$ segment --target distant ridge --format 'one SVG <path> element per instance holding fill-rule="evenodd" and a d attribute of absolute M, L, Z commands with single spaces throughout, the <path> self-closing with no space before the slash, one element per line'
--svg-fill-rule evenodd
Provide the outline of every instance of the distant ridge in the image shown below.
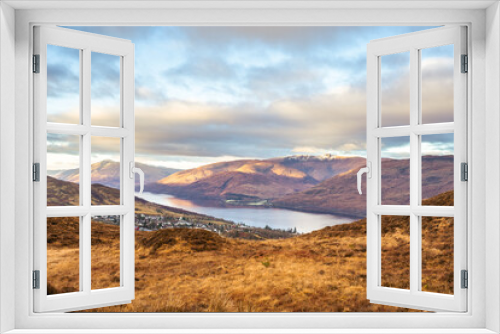
<path fill-rule="evenodd" d="M 340 157 L 331 155 L 315 156 L 302 155 L 267 159 L 263 160 L 251 159 L 215 163 L 188 170 L 183 170 L 170 174 L 173 170 L 137 164 L 146 174 L 146 191 L 173 195 L 177 197 L 195 201 L 209 200 L 213 204 L 225 206 L 230 205 L 244 206 L 251 205 L 270 206 L 307 212 L 338 214 L 356 217 L 366 217 L 366 196 L 357 194 L 356 175 L 359 169 L 367 164 L 364 157 Z M 382 159 L 382 199 L 384 204 L 393 205 L 404 205 L 409 203 L 409 159 Z M 454 156 L 423 156 L 422 161 L 422 199 L 429 198 L 453 189 L 453 176 Z M 119 163 L 106 160 L 92 165 L 93 182 L 116 188 L 119 183 L 118 173 Z M 78 169 L 58 172 L 53 178 L 78 182 Z"/>
<path fill-rule="evenodd" d="M 309 212 L 339 214 L 360 217 L 366 217 L 366 182 L 362 182 L 363 195 L 359 195 L 357 188 L 357 173 L 360 168 L 355 168 L 347 172 L 337 175 L 306 190 L 286 195 L 272 201 L 272 206 L 283 208 Z M 383 204 L 394 205 L 409 205 L 409 160 L 385 159 L 382 163 L 382 194 Z M 426 199 L 448 191 L 453 190 L 453 156 L 424 156 L 422 162 L 422 198 Z"/>
<path fill-rule="evenodd" d="M 148 185 L 148 191 L 171 194 L 181 197 L 196 200 L 220 200 L 253 201 L 274 199 L 288 194 L 305 190 L 329 178 L 365 164 L 365 159 L 361 157 L 339 157 L 327 155 L 323 156 L 298 156 L 274 158 L 262 160 L 240 160 L 210 164 L 193 169 L 180 171 L 164 178 L 154 184 Z"/>
<path fill-rule="evenodd" d="M 119 188 L 120 183 L 119 172 L 120 165 L 118 162 L 110 160 L 103 160 L 103 161 L 95 163 L 91 165 L 91 171 L 92 183 L 98 183 L 115 188 Z M 135 165 L 143 170 L 145 174 L 145 183 L 152 183 L 179 171 L 178 169 L 158 167 L 136 162 Z M 47 171 L 48 175 L 60 180 L 74 182 L 79 182 L 79 169 L 69 169 L 70 170 Z M 140 181 L 136 177 L 136 185 Z"/>

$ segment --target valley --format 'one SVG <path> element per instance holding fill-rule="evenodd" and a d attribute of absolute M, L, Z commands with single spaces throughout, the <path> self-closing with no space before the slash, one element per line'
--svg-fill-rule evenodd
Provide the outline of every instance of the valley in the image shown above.
<path fill-rule="evenodd" d="M 409 309 L 373 304 L 366 298 L 366 218 L 353 222 L 317 228 L 311 232 L 299 234 L 294 228 L 289 230 L 243 225 L 212 215 L 195 212 L 193 206 L 175 207 L 136 197 L 135 265 L 135 298 L 130 304 L 94 309 L 85 312 L 417 312 Z M 217 176 L 222 179 L 231 173 L 237 173 L 240 180 L 245 180 L 246 174 L 252 175 L 247 180 L 261 179 L 287 180 L 277 192 L 281 197 L 268 199 L 271 206 L 302 211 L 331 213 L 341 212 L 353 216 L 363 217 L 365 196 L 358 195 L 355 186 L 357 168 L 351 164 L 362 164 L 364 160 L 354 160 L 343 165 L 346 170 L 336 173 L 325 167 L 322 172 L 284 169 L 271 163 L 240 161 L 232 167 L 220 165 L 194 171 L 182 171 L 167 177 L 189 185 Z M 49 218 L 47 222 L 48 262 L 48 293 L 55 294 L 78 291 L 79 222 L 77 218 Z M 422 220 L 423 251 L 422 286 L 424 291 L 453 294 L 453 218 L 434 217 Z M 406 217 L 384 216 L 382 220 L 382 282 L 384 286 L 407 289 L 409 285 L 409 225 Z M 108 288 L 119 284 L 119 227 L 113 217 L 97 216 L 92 218 L 92 289 Z M 423 180 L 425 195 L 424 205 L 453 205 L 453 190 L 439 192 L 441 186 L 450 187 L 450 158 L 440 157 L 423 163 L 426 168 Z M 382 181 L 390 202 L 406 201 L 404 184 L 408 179 L 407 160 L 384 160 Z M 79 184 L 48 176 L 48 205 L 79 205 Z M 119 203 L 119 190 L 94 182 L 92 189 L 92 205 L 114 205 Z M 227 181 L 232 189 L 244 190 L 243 196 L 270 194 L 267 181 L 253 187 Z M 214 194 L 227 200 L 235 195 L 220 188 L 207 186 L 205 194 Z M 304 180 L 303 185 L 288 193 L 296 184 L 287 179 Z M 266 215 L 273 209 L 261 208 Z M 233 210 L 246 210 L 241 205 Z M 311 177 L 320 175 L 323 181 Z"/>
<path fill-rule="evenodd" d="M 146 191 L 156 193 L 169 194 L 196 202 L 211 200 L 212 204 L 224 207 L 231 206 L 260 206 L 280 208 L 305 212 L 333 214 L 361 218 L 366 216 L 366 182 L 363 182 L 363 195 L 359 195 L 357 188 L 356 174 L 366 163 L 364 158 L 356 157 L 339 157 L 329 156 L 323 157 L 295 156 L 296 157 L 275 158 L 266 160 L 236 161 L 213 164 L 175 173 L 155 183 L 146 185 Z M 409 205 L 409 161 L 405 159 L 382 159 L 382 191 L 384 204 L 393 205 Z M 453 189 L 453 156 L 423 156 L 422 161 L 422 198 L 425 199 Z"/>
<path fill-rule="evenodd" d="M 136 231 L 136 251 L 135 298 L 130 304 L 100 308 L 84 312 L 415 312 L 416 310 L 373 304 L 366 298 L 366 220 L 362 219 L 352 223 L 334 226 L 291 238 L 275 240 L 251 240 L 224 238 L 213 232 L 191 229 L 168 229 L 152 232 Z M 423 221 L 424 262 L 422 284 L 424 291 L 453 293 L 453 218 L 434 218 Z M 78 262 L 73 265 L 68 260 L 78 254 L 78 222 L 59 219 L 48 226 L 48 257 L 55 260 L 49 263 L 49 291 L 54 294 L 78 290 Z M 382 278 L 384 286 L 407 289 L 409 285 L 409 228 L 403 216 L 383 218 Z M 93 288 L 108 287 L 119 279 L 117 237 L 119 230 L 117 226 L 94 222 L 92 226 L 93 264 Z M 454 194 L 450 192 L 426 200 L 425 204 L 448 203 Z"/>
<path fill-rule="evenodd" d="M 146 178 L 145 192 L 161 195 L 166 194 L 190 201 L 201 206 L 235 208 L 261 207 L 286 209 L 304 212 L 339 215 L 353 218 L 364 218 L 366 209 L 366 182 L 362 183 L 363 195 L 358 194 L 356 183 L 356 172 L 366 164 L 365 159 L 360 157 L 341 157 L 326 155 L 324 156 L 295 156 L 258 160 L 237 160 L 206 165 L 192 169 L 177 171 L 138 164 L 145 170 Z M 385 205 L 407 205 L 409 201 L 409 159 L 382 159 L 382 200 Z M 453 156 L 423 156 L 422 161 L 422 198 L 425 199 L 453 189 Z M 98 196 L 103 185 L 116 188 L 119 183 L 119 163 L 110 161 L 104 161 L 92 165 L 92 175 L 103 173 L 102 177 L 93 177 L 93 195 Z M 73 170 L 59 172 L 52 177 L 73 182 L 78 179 L 78 174 Z M 154 172 L 148 176 L 148 171 Z"/>
<path fill-rule="evenodd" d="M 217 233 L 224 237 L 258 240 L 288 238 L 297 235 L 297 230 L 292 227 L 286 228 L 270 228 L 247 225 L 218 217 L 195 212 L 177 207 L 163 205 L 137 197 L 135 197 L 135 225 L 137 231 L 154 231 L 164 229 L 184 228 L 189 229 L 201 229 Z M 48 175 L 47 180 L 47 206 L 79 206 L 79 184 L 71 182 L 58 180 Z M 118 205 L 120 196 L 119 190 L 99 184 L 93 184 L 91 190 L 91 205 Z M 114 220 L 114 216 L 95 216 L 93 220 L 113 224 L 109 221 Z"/>
<path fill-rule="evenodd" d="M 309 326 L 300 319 L 305 315 L 320 332 L 337 326 L 319 312 L 422 312 L 414 309 L 383 305 L 390 293 L 385 288 L 394 288 L 394 305 L 429 305 L 432 299 L 425 292 L 448 294 L 436 297 L 456 310 L 464 294 L 459 276 L 469 255 L 462 252 L 465 236 L 471 236 L 459 207 L 425 209 L 419 206 L 454 206 L 454 181 L 459 182 L 459 164 L 466 161 L 462 99 L 454 98 L 463 82 L 453 75 L 458 63 L 450 28 L 440 36 L 451 41 L 409 52 L 383 53 L 376 65 L 379 74 L 377 120 L 366 115 L 372 101 L 369 47 L 394 36 L 426 36 L 429 26 L 355 26 L 292 26 L 269 24 L 207 26 L 203 25 L 124 26 L 104 25 L 66 26 L 63 34 L 41 31 L 41 74 L 35 82 L 36 117 L 32 127 L 37 139 L 33 150 L 18 154 L 34 156 L 34 214 L 34 228 L 24 248 L 32 248 L 33 269 L 39 271 L 41 295 L 34 290 L 34 309 L 82 310 L 76 312 L 123 313 L 128 319 L 142 312 L 166 313 L 165 318 L 184 318 L 200 311 L 196 317 L 221 317 L 222 313 L 248 312 L 266 318 L 277 312 L 316 313 L 312 314 L 278 314 L 281 324 L 253 321 L 251 327 L 281 332 L 292 317 L 297 331 Z M 378 172 L 370 186 L 370 198 L 377 201 L 367 218 L 367 175 L 363 176 L 363 196 L 357 193 L 357 172 L 368 164 L 366 155 Z M 64 36 L 91 32 L 97 43 L 83 49 Z M 367 300 L 367 265 L 371 266 L 370 284 L 383 287 Z M 202 325 L 184 320 L 174 323 L 165 324 L 174 331 L 184 324 L 195 331 Z M 144 190 L 139 193 L 139 175 L 133 175 L 132 162 L 144 172 Z M 98 46 L 116 37 L 117 54 Z M 350 325 L 362 330 L 369 325 L 339 314 Z M 103 324 L 88 322 L 88 327 L 106 327 L 113 315 L 104 315 Z M 155 314 L 148 315 L 145 325 L 155 332 Z M 374 316 L 379 328 L 385 327 L 385 318 L 397 315 Z M 236 318 L 220 327 L 236 328 L 240 325 Z M 220 9 L 209 12 L 217 22 Z M 68 42 L 54 43 L 49 34 Z M 91 305 L 114 305 L 83 310 Z M 419 75 L 414 75 L 416 53 Z M 22 231 L 29 220 L 15 228 Z M 460 183 L 459 199 L 466 184 Z M 289 13 L 279 12 L 286 22 Z M 425 327 L 442 322 L 431 320 Z M 414 85 L 417 76 L 423 84 Z M 46 199 L 47 219 L 43 214 Z"/>

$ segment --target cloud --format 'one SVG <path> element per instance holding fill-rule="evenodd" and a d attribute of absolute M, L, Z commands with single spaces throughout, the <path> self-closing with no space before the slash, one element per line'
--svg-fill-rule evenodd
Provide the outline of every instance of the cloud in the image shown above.
<path fill-rule="evenodd" d="M 80 50 L 51 45 L 47 45 L 47 96 L 50 98 L 65 98 L 69 96 L 75 96 L 78 100 L 79 94 L 80 78 L 79 51 Z"/>
<path fill-rule="evenodd" d="M 57 154 L 61 153 L 66 154 L 79 155 L 80 140 L 78 135 L 69 135 L 55 134 L 49 133 L 47 136 L 47 153 L 53 153 Z"/>
<path fill-rule="evenodd" d="M 79 79 L 79 73 L 77 72 L 75 73 L 67 66 L 59 64 L 47 63 L 47 93 L 48 97 L 63 97 L 67 95 L 75 95 L 77 98 L 79 95 L 79 88 L 80 84 Z"/>
<path fill-rule="evenodd" d="M 308 146 L 297 146 L 299 147 L 294 147 L 291 151 L 295 153 L 305 154 L 312 155 L 322 154 L 324 151 L 325 150 L 320 148 Z"/>
<path fill-rule="evenodd" d="M 155 89 L 156 87 L 153 88 L 147 85 L 136 85 L 135 90 L 135 96 L 136 100 L 143 102 L 156 103 L 160 102 L 164 102 L 166 100 L 166 96 L 165 92 L 160 89 Z"/>
<path fill-rule="evenodd" d="M 263 105 L 278 99 L 297 98 L 324 93 L 335 86 L 356 85 L 365 85 L 366 43 L 371 39 L 418 30 L 425 28 L 399 27 L 209 27 L 184 27 L 168 29 L 163 31 L 166 40 L 171 39 L 172 35 L 179 40 L 168 52 L 174 59 L 175 66 L 168 66 L 164 73 L 165 84 L 168 88 L 170 98 L 201 102 L 230 103 L 238 104 L 251 98 L 260 100 Z M 180 55 L 182 60 L 175 62 Z"/>
<path fill-rule="evenodd" d="M 79 168 L 80 162 L 79 152 L 80 150 L 80 140 L 78 135 L 69 135 L 53 134 L 49 133 L 47 136 L 47 169 L 49 170 L 68 169 Z"/>
<path fill-rule="evenodd" d="M 425 123 L 430 123 L 453 122 L 454 118 L 454 61 L 452 57 L 431 57 L 422 59 L 422 82 L 421 86 L 422 90 L 422 121 Z"/>
<path fill-rule="evenodd" d="M 102 99 L 110 100 L 119 104 L 120 92 L 120 57 L 114 55 L 110 55 L 94 52 L 91 53 L 91 88 L 92 100 L 94 101 Z"/>
<path fill-rule="evenodd" d="M 236 105 L 229 104 L 197 103 L 182 101 L 168 101 L 161 106 L 137 109 L 137 151 L 149 155 L 221 156 L 219 155 L 266 157 L 297 153 L 306 154 L 335 152 L 347 155 L 363 152 L 365 147 L 366 125 L 366 100 L 364 87 L 346 86 L 321 94 L 311 94 L 307 97 L 282 99 L 263 106 L 258 103 L 243 103 Z M 384 117 L 393 121 L 398 125 L 409 124 L 408 109 L 406 114 L 402 112 L 407 105 L 409 76 L 401 76 L 388 85 L 383 93 L 386 97 L 383 112 Z M 386 141 L 387 152 L 393 157 L 405 157 L 405 142 L 409 138 L 394 138 Z M 443 78 L 430 79 L 433 85 L 440 85 L 434 81 Z M 443 99 L 436 99 L 434 103 L 441 103 Z"/>
<path fill-rule="evenodd" d="M 174 161 L 181 167 L 201 161 L 214 161 L 220 157 L 268 157 L 293 154 L 311 154 L 336 153 L 345 155 L 362 154 L 365 148 L 366 134 L 366 44 L 371 40 L 424 29 L 428 27 L 120 27 L 81 27 L 77 29 L 133 40 L 136 46 L 136 153 L 145 161 Z M 443 121 L 453 103 L 453 95 L 443 89 L 453 78 L 446 74 L 449 50 L 430 50 L 421 63 L 425 71 L 423 90 L 424 121 Z M 407 71 L 408 61 L 405 55 L 395 55 L 384 59 L 382 102 L 384 126 L 408 124 L 408 103 L 409 79 Z M 109 64 L 105 56 L 93 55 L 92 121 L 102 126 L 116 121 L 119 72 L 119 66 Z M 65 99 L 57 95 L 61 107 L 55 108 L 55 118 L 71 120 L 69 109 Z M 61 85 L 75 79 L 68 70 L 62 69 L 54 75 L 54 83 Z M 404 141 L 393 140 L 384 146 L 398 156 L 404 149 Z M 103 155 L 115 154 L 104 141 L 99 149 Z"/>
<path fill-rule="evenodd" d="M 324 82 L 324 72 L 313 67 L 305 66 L 298 66 L 293 62 L 289 62 L 278 66 L 256 69 L 248 73 L 246 77 L 246 83 L 248 92 L 247 94 L 263 100 L 270 101 L 290 98 L 305 97 L 317 94 L 319 92 L 325 92 L 326 88 Z"/>
<path fill-rule="evenodd" d="M 334 27 L 322 26 L 299 27 L 295 26 L 233 26 L 231 27 L 185 27 L 181 28 L 184 37 L 195 47 L 210 47 L 222 51 L 236 47 L 249 46 L 254 48 L 261 45 L 274 47 L 289 51 L 314 52 L 317 48 L 326 49 L 336 46 L 348 48 L 359 45 L 366 51 L 366 42 L 372 39 L 387 37 L 429 28 L 431 27 L 374 27 L 338 26 Z"/>
<path fill-rule="evenodd" d="M 283 100 L 272 104 L 266 108 L 262 108 L 258 105 L 210 105 L 187 103 L 182 101 L 168 102 L 159 107 L 140 108 L 137 112 L 136 134 L 136 150 L 142 154 L 199 156 L 212 157 L 221 155 L 269 157 L 286 153 L 300 147 L 330 148 L 349 144 L 358 147 L 363 146 L 365 134 L 365 99 L 363 91 L 350 88 L 346 94 L 327 94 L 308 99 Z"/>
<path fill-rule="evenodd" d="M 438 135 L 426 135 L 422 136 L 421 143 L 421 149 L 422 155 L 433 155 L 437 156 L 446 155 L 454 155 L 454 134 L 440 134 Z"/>
<path fill-rule="evenodd" d="M 381 157 L 384 158 L 407 159 L 411 158 L 410 157 L 410 140 L 409 136 L 404 136 L 400 137 L 381 138 Z"/>
<path fill-rule="evenodd" d="M 236 78 L 236 74 L 233 67 L 219 58 L 206 58 L 204 57 L 193 63 L 185 63 L 177 67 L 171 68 L 164 72 L 166 78 L 191 78 L 197 80 L 213 80 L 217 81 L 222 79 L 227 80 Z"/>
<path fill-rule="evenodd" d="M 217 157 L 200 157 L 178 156 L 156 156 L 152 157 L 147 155 L 143 156 L 140 154 L 136 154 L 136 161 L 155 166 L 159 166 L 163 167 L 181 169 L 187 169 L 196 168 L 205 165 L 220 162 L 232 161 L 237 160 L 252 160 L 258 158 L 252 157 L 221 156 Z"/>
<path fill-rule="evenodd" d="M 117 138 L 98 136 L 92 136 L 91 141 L 91 161 L 92 163 L 107 159 L 110 159 L 116 161 L 120 161 L 121 143 L 121 139 Z"/>

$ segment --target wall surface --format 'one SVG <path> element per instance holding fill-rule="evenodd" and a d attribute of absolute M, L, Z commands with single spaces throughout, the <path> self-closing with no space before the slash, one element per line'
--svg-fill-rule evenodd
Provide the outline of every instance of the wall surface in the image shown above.
<path fill-rule="evenodd" d="M 14 202 L 14 165 L 15 161 L 14 148 L 14 130 L 15 124 L 14 101 L 15 91 L 14 80 L 15 58 L 15 11 L 9 6 L 4 3 L 0 3 L 0 122 L 0 253 L 10 252 L 14 247 L 14 235 L 15 231 L 14 216 L 15 207 Z M 1 261 L 4 257 L 0 255 L 0 333 L 14 328 L 14 302 L 15 298 L 14 291 L 15 282 L 14 277 L 14 259 Z"/>
<path fill-rule="evenodd" d="M 44 10 L 40 11 L 18 10 L 16 14 L 17 59 L 16 74 L 16 143 L 18 150 L 16 154 L 16 268 L 16 325 L 21 328 L 60 328 L 63 333 L 68 328 L 109 328 L 120 327 L 125 331 L 136 326 L 143 315 L 104 315 L 90 319 L 84 315 L 71 317 L 54 314 L 42 317 L 29 317 L 27 310 L 32 309 L 30 283 L 31 266 L 29 261 L 31 250 L 30 183 L 30 126 L 31 108 L 29 94 L 31 83 L 29 79 L 30 49 L 30 22 L 53 24 L 57 22 L 85 24 L 134 24 L 143 25 L 145 21 L 154 24 L 199 24 L 230 25 L 235 23 L 264 24 L 302 24 L 348 24 L 352 22 L 362 22 L 366 24 L 413 22 L 444 23 L 454 24 L 472 22 L 473 58 L 473 85 L 475 93 L 472 102 L 474 114 L 470 121 L 473 140 L 472 176 L 475 185 L 470 197 L 473 203 L 472 218 L 475 233 L 471 233 L 474 247 L 469 249 L 472 281 L 482 283 L 470 290 L 472 316 L 457 317 L 446 314 L 429 317 L 427 321 L 416 324 L 414 328 L 434 328 L 445 323 L 456 328 L 469 327 L 483 328 L 485 304 L 484 295 L 485 235 L 489 235 L 488 250 L 493 252 L 496 264 L 489 267 L 490 285 L 487 296 L 492 308 L 488 308 L 490 328 L 498 328 L 499 300 L 499 286 L 494 286 L 493 282 L 498 280 L 500 271 L 499 248 L 493 241 L 498 240 L 500 215 L 499 204 L 500 176 L 498 172 L 500 152 L 488 152 L 488 163 L 494 163 L 488 171 L 493 173 L 488 181 L 488 189 L 491 196 L 487 204 L 493 210 L 488 218 L 490 222 L 495 219 L 487 234 L 484 229 L 485 221 L 485 123 L 489 126 L 489 141 L 496 147 L 500 144 L 498 107 L 499 103 L 499 39 L 498 7 L 489 10 L 489 30 L 496 29 L 489 41 L 489 46 L 496 50 L 489 58 L 489 62 L 497 62 L 489 70 L 488 95 L 497 99 L 489 105 L 489 113 L 493 121 L 485 122 L 485 114 L 484 45 L 485 16 L 483 10 L 454 11 L 384 10 L 347 11 L 335 10 L 295 10 L 266 11 L 260 10 L 238 11 L 216 10 L 117 11 L 111 10 Z M 162 328 L 167 325 L 171 328 L 244 328 L 327 328 L 331 327 L 346 328 L 354 326 L 358 328 L 402 328 L 415 318 L 402 314 L 397 317 L 383 315 L 356 317 L 349 315 L 292 315 L 282 314 L 270 316 L 222 315 L 199 316 L 168 314 L 167 318 L 149 316 L 145 322 L 150 328 Z M 15 154 L 3 151 L 11 141 L 3 141 L 0 163 L 3 155 Z M 10 225 L 1 227 L 11 236 Z M 2 102 L 5 95 L 0 88 Z M 0 169 L 1 178 L 6 174 Z M 14 269 L 10 266 L 3 264 L 9 270 Z"/>
<path fill-rule="evenodd" d="M 486 24 L 486 74 L 486 117 L 487 121 L 486 126 L 486 174 L 488 178 L 486 185 L 486 216 L 494 224 L 487 224 L 486 239 L 486 256 L 492 256 L 496 258 L 495 265 L 486 266 L 486 306 L 486 327 L 496 332 L 500 332 L 500 324 L 499 320 L 500 308 L 500 287 L 493 278 L 500 276 L 500 246 L 497 242 L 500 234 L 500 228 L 498 223 L 500 220 L 500 173 L 499 169 L 500 163 L 500 153 L 498 149 L 500 142 L 500 136 L 499 132 L 500 120 L 499 110 L 500 104 L 500 57 L 500 8 L 498 2 L 487 9 Z"/>

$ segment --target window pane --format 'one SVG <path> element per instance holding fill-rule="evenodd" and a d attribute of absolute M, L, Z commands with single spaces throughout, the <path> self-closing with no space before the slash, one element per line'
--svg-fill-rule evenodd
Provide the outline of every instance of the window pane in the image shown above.
<path fill-rule="evenodd" d="M 381 126 L 385 127 L 392 126 L 398 126 L 409 125 L 410 106 L 409 102 L 410 96 L 409 80 L 410 60 L 409 52 L 403 52 L 403 53 L 381 56 Z"/>
<path fill-rule="evenodd" d="M 80 120 L 80 50 L 64 47 L 51 45 L 47 45 L 47 121 L 50 122 L 62 123 L 79 124 Z"/>
<path fill-rule="evenodd" d="M 422 291 L 450 294 L 454 294 L 454 219 L 447 217 L 421 217 L 422 244 Z"/>
<path fill-rule="evenodd" d="M 92 264 L 91 283 L 93 290 L 120 286 L 120 234 L 121 216 L 109 216 L 92 216 L 91 241 L 91 260 Z"/>
<path fill-rule="evenodd" d="M 91 59 L 91 121 L 92 125 L 118 127 L 120 126 L 120 110 L 121 106 L 120 99 L 120 56 L 109 55 L 95 52 L 92 52 Z"/>
<path fill-rule="evenodd" d="M 381 138 L 381 192 L 382 196 L 381 205 L 410 205 L 410 182 L 409 178 L 410 174 L 410 140 L 408 136 L 403 137 Z"/>
<path fill-rule="evenodd" d="M 120 196 L 120 189 L 121 173 L 120 158 L 121 138 L 99 137 L 93 136 L 91 140 L 91 164 L 92 199 L 91 201 L 92 205 L 118 205 L 121 203 Z"/>
<path fill-rule="evenodd" d="M 79 183 L 80 161 L 80 136 L 76 135 L 64 135 L 47 133 L 47 206 L 76 206 L 80 205 L 80 190 Z"/>
<path fill-rule="evenodd" d="M 423 135 L 421 138 L 421 152 L 422 156 L 421 160 L 422 176 L 422 205 L 447 206 L 454 206 L 454 200 L 454 134 L 440 134 L 438 135 Z"/>
<path fill-rule="evenodd" d="M 404 289 L 409 289 L 410 285 L 410 218 L 406 216 L 381 216 L 381 258 L 382 262 L 381 275 L 381 286 Z"/>
<path fill-rule="evenodd" d="M 453 79 L 454 77 L 454 52 L 453 45 L 447 45 L 445 46 L 436 47 L 421 50 L 421 98 L 422 124 L 430 123 L 453 122 L 454 118 L 454 91 Z"/>
<path fill-rule="evenodd" d="M 47 294 L 50 295 L 79 291 L 80 268 L 79 253 L 80 217 L 57 217 L 55 218 L 47 218 Z"/>

